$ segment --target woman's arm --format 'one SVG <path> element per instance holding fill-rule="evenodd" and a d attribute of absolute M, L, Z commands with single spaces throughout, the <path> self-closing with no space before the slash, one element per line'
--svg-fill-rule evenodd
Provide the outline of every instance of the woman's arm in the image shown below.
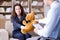
<path fill-rule="evenodd" d="M 13 17 L 11 17 L 11 21 L 12 21 L 14 27 L 22 28 L 20 27 L 22 26 L 24 26 L 16 22 L 15 18 Z"/>

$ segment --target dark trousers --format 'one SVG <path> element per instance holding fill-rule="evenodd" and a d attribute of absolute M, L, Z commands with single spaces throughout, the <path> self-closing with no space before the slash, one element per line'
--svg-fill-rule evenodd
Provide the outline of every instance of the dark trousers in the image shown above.
<path fill-rule="evenodd" d="M 31 35 L 29 34 L 23 34 L 19 32 L 20 33 L 13 34 L 13 38 L 16 38 L 20 40 L 26 40 L 26 39 L 31 37 Z"/>
<path fill-rule="evenodd" d="M 56 39 L 48 37 L 49 38 L 43 37 L 41 37 L 36 40 L 58 40 L 60 39 Z"/>

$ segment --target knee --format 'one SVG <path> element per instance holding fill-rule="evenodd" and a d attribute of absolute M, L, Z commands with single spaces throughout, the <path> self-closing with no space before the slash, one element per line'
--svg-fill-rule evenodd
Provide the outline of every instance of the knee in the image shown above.
<path fill-rule="evenodd" d="M 30 34 L 26 34 L 25 36 L 26 38 L 30 38 L 32 36 Z"/>

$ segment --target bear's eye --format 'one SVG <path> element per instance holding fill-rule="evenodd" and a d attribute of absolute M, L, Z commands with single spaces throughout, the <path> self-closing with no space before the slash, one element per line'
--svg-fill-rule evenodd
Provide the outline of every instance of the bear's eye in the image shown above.
<path fill-rule="evenodd" d="M 27 22 L 27 23 L 31 21 L 29 20 L 25 22 Z"/>

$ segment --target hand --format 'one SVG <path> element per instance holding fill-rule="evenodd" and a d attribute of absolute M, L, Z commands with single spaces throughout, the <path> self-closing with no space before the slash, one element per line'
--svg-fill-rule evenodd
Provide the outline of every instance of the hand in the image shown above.
<path fill-rule="evenodd" d="M 21 25 L 21 29 L 26 27 L 22 26 Z"/>
<path fill-rule="evenodd" d="M 36 20 L 35 20 L 31 23 L 36 24 L 39 22 Z"/>
<path fill-rule="evenodd" d="M 38 20 L 35 20 L 36 23 L 39 23 Z"/>
<path fill-rule="evenodd" d="M 34 31 L 36 33 L 36 35 L 39 29 L 37 28 L 35 28 Z"/>

